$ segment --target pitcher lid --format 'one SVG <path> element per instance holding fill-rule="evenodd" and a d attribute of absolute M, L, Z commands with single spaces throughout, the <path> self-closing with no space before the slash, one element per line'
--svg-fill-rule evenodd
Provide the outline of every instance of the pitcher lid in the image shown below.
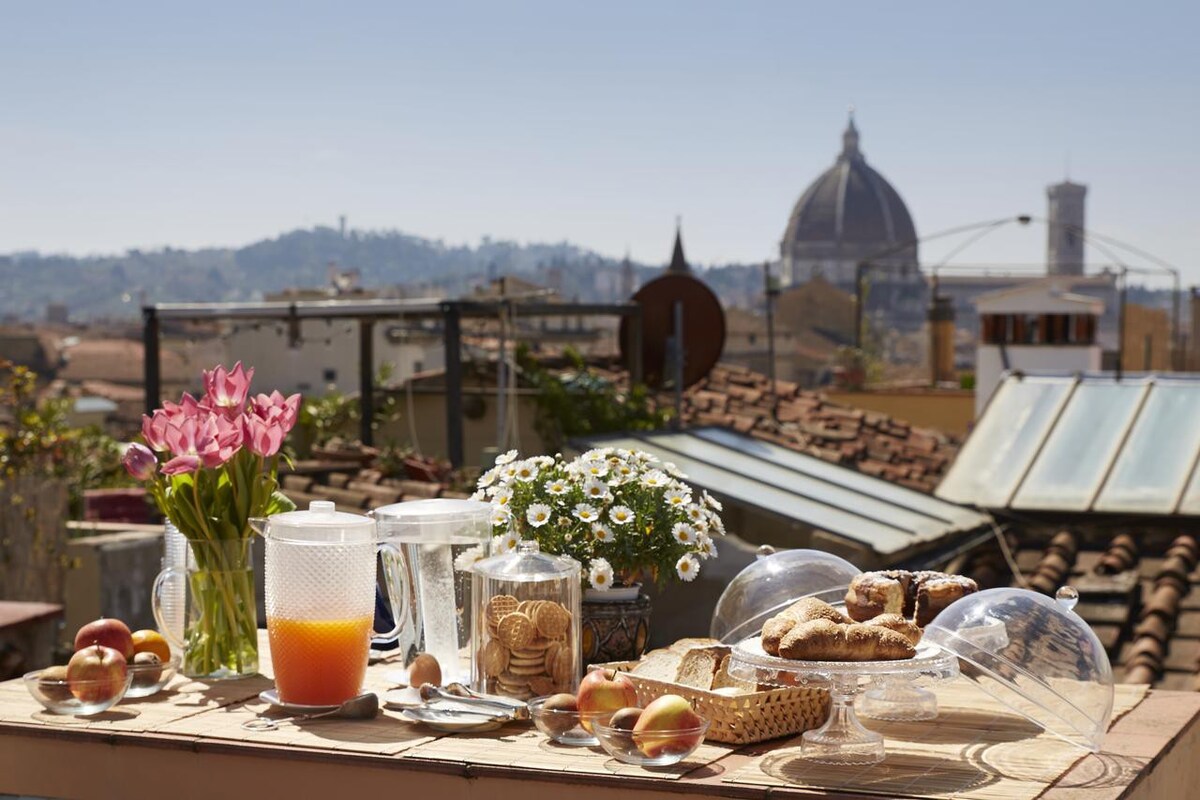
<path fill-rule="evenodd" d="M 334 501 L 315 500 L 310 502 L 308 509 L 285 512 L 267 518 L 263 535 L 270 539 L 310 541 L 365 541 L 375 538 L 375 523 L 371 518 L 361 515 L 337 511 Z"/>

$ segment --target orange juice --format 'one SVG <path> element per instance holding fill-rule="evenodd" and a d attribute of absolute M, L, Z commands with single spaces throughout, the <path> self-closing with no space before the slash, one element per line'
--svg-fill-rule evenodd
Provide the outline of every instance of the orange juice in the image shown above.
<path fill-rule="evenodd" d="M 360 693 L 366 669 L 373 617 L 333 620 L 298 620 L 283 618 L 268 618 L 267 623 L 276 687 L 282 702 L 303 705 L 337 705 Z"/>

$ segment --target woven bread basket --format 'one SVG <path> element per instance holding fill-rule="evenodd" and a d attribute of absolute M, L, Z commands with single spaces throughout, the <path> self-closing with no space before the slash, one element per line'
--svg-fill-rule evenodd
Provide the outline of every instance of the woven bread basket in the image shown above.
<path fill-rule="evenodd" d="M 750 744 L 795 734 L 819 727 L 827 720 L 831 701 L 826 690 L 807 688 L 776 688 L 731 696 L 640 676 L 630 672 L 639 661 L 600 663 L 591 667 L 611 669 L 624 672 L 636 687 L 639 705 L 644 706 L 661 695 L 674 694 L 689 700 L 698 714 L 711 722 L 705 739 L 730 744 Z"/>

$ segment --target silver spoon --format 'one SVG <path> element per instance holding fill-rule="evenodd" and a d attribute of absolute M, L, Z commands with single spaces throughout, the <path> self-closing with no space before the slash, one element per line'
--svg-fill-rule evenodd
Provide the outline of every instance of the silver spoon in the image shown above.
<path fill-rule="evenodd" d="M 349 699 L 334 709 L 322 712 L 276 719 L 260 715 L 253 719 L 242 723 L 241 727 L 248 730 L 263 731 L 277 730 L 282 724 L 316 719 L 326 717 L 335 717 L 347 719 L 372 719 L 377 716 L 379 709 L 379 700 L 376 694 L 368 692 Z"/>
<path fill-rule="evenodd" d="M 428 703 L 439 699 L 464 706 L 475 706 L 481 709 L 492 709 L 497 710 L 511 719 L 528 719 L 528 710 L 525 703 L 510 700 L 498 697 L 485 697 L 473 692 L 459 684 L 452 684 L 445 689 L 428 683 L 421 686 L 419 692 L 422 699 Z M 456 693 L 454 689 L 465 690 L 463 694 Z"/>

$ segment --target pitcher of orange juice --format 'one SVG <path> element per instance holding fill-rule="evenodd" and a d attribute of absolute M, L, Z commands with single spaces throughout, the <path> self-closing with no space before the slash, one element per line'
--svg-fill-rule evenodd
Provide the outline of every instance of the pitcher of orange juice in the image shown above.
<path fill-rule="evenodd" d="M 371 644 L 383 644 L 396 639 L 400 627 L 380 635 L 373 634 L 377 554 L 382 548 L 398 556 L 394 545 L 378 541 L 375 522 L 368 517 L 336 511 L 333 501 L 312 501 L 307 511 L 291 511 L 251 522 L 265 540 L 265 611 L 275 682 L 280 701 L 290 705 L 322 706 L 339 704 L 361 692 Z M 389 592 L 396 621 L 404 619 L 404 591 Z M 395 587 L 398 576 L 389 576 L 389 590 Z"/>

